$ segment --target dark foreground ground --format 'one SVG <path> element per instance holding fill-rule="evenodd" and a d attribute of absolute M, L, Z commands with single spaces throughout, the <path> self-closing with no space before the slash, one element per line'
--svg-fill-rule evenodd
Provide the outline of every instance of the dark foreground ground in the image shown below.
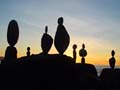
<path fill-rule="evenodd" d="M 97 90 L 120 90 L 120 70 L 118 69 L 113 70 L 109 69 L 104 69 L 100 77 L 98 77 L 96 69 L 94 66 L 95 65 L 87 64 L 75 64 L 72 58 L 65 55 L 56 55 L 58 54 L 52 55 L 45 55 L 41 54 L 39 55 L 33 55 L 29 57 L 24 57 L 19 59 L 15 62 L 9 63 L 11 62 L 5 62 L 0 65 L 0 90 L 43 90 L 84 90 L 88 89 Z"/>

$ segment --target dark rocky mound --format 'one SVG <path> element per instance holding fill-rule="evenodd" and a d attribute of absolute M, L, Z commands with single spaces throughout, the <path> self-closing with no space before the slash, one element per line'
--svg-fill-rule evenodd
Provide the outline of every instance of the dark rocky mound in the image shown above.
<path fill-rule="evenodd" d="M 117 69 L 104 68 L 106 69 L 103 69 L 100 76 L 101 84 L 102 86 L 101 87 L 105 89 L 107 89 L 111 88 L 117 90 L 114 88 L 119 88 L 118 90 L 120 89 L 120 73 L 120 69 L 115 68 Z"/>
<path fill-rule="evenodd" d="M 73 90 L 89 88 L 96 89 L 98 85 L 98 79 L 96 70 L 94 66 L 90 64 L 75 64 L 73 59 L 72 58 L 65 55 L 61 55 L 55 54 L 51 55 L 47 54 L 46 55 L 41 53 L 41 54 L 29 56 L 30 57 L 24 57 L 20 58 L 13 63 L 7 64 L 9 63 L 4 63 L 0 65 L 0 67 L 1 75 L 0 73 L 1 78 L 0 83 L 2 83 L 1 86 L 1 88 L 5 89 L 9 89 L 8 88 L 12 90 L 13 89 L 17 90 L 20 89 L 20 90 L 27 89 L 35 89 L 33 90 L 40 89 L 38 90 L 43 89 L 62 90 L 69 90 L 67 89 Z"/>

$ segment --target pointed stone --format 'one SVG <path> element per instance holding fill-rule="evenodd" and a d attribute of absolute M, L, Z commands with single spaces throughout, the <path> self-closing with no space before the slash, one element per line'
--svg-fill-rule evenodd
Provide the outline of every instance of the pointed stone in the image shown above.
<path fill-rule="evenodd" d="M 52 37 L 51 36 L 47 34 L 48 30 L 48 29 L 47 25 L 45 28 L 45 32 L 42 37 L 41 42 L 41 47 L 44 54 L 48 54 L 49 51 L 52 45 L 53 41 Z"/>
<path fill-rule="evenodd" d="M 59 24 L 57 28 L 56 34 L 55 35 L 55 39 L 54 43 L 55 47 L 60 54 L 63 54 L 66 50 L 67 49 L 70 42 L 70 38 L 68 33 L 63 24 L 63 19 L 61 16 L 58 20 L 58 24 Z"/>

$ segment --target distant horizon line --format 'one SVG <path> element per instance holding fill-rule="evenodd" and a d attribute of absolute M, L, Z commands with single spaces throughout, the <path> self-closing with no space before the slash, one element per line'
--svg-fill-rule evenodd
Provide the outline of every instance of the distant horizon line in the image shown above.
<path fill-rule="evenodd" d="M 94 64 L 92 65 L 99 66 L 110 66 L 107 64 Z M 0 56 L 0 62 L 4 57 L 5 56 Z M 117 65 L 116 63 L 115 67 L 120 67 L 120 65 Z M 90 63 L 85 63 L 88 64 L 92 64 Z M 79 63 L 81 62 L 77 62 L 75 63 Z M 19 58 L 21 58 L 20 56 Z"/>

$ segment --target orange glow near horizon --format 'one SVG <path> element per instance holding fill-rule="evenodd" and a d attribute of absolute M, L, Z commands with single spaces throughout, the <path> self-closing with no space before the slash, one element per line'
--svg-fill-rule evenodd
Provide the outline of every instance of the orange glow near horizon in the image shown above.
<path fill-rule="evenodd" d="M 104 49 L 108 47 L 103 47 L 101 44 L 100 46 L 98 42 L 97 44 L 97 40 L 93 40 L 93 41 L 88 40 L 90 42 L 85 42 L 86 48 L 84 49 L 86 49 L 88 53 L 86 57 L 85 56 L 86 62 L 87 63 L 88 63 L 96 65 L 109 65 L 109 58 L 111 58 L 111 53 L 110 55 L 111 51 L 109 50 Z M 84 40 L 80 42 L 79 41 L 79 39 L 75 38 L 73 38 L 71 43 L 70 44 L 68 48 L 65 52 L 64 54 L 68 56 L 73 57 L 73 50 L 72 46 L 75 43 L 77 43 L 78 47 L 77 45 L 77 51 L 76 49 L 77 54 L 77 58 L 76 63 L 80 63 L 81 61 L 81 57 L 79 55 L 79 50 L 80 50 L 82 46 L 81 47 L 83 41 L 86 41 L 86 40 L 82 39 L 80 40 Z M 17 53 L 18 58 L 23 57 L 21 56 L 26 56 L 27 49 L 27 45 L 25 45 L 18 43 L 15 47 L 17 48 L 18 54 Z M 31 49 L 31 54 L 38 54 L 42 52 L 42 50 L 39 43 L 33 43 L 33 46 L 32 44 L 30 45 Z M 120 54 L 118 50 L 115 50 L 116 52 L 115 56 L 116 60 L 116 65 L 120 66 L 120 62 L 119 58 Z M 55 48 L 53 44 L 52 47 L 49 52 L 49 54 L 58 54 L 57 50 Z M 3 57 L 5 52 L 6 47 L 5 49 L 6 45 L 5 47 L 1 49 L 1 53 L 0 53 Z M 96 46 L 92 47 L 90 47 L 94 44 Z M 79 42 L 81 44 L 78 44 Z M 21 46 L 18 45 L 20 44 Z M 110 46 L 109 48 L 111 48 Z M 74 40 L 74 43 L 73 42 Z"/>
<path fill-rule="evenodd" d="M 91 53 L 92 54 L 88 53 L 88 55 L 84 58 L 86 59 L 86 63 L 88 63 L 96 65 L 109 65 L 109 59 L 111 56 L 110 55 L 106 56 L 108 54 L 104 55 L 98 56 L 100 55 L 96 53 L 96 55 L 94 55 L 98 57 L 94 57 L 95 56 Z M 21 48 L 17 49 L 18 51 L 18 55 L 17 53 L 18 57 L 19 58 L 23 56 L 26 56 L 26 50 L 25 50 L 21 52 L 20 51 L 24 48 L 19 49 Z M 43 51 L 40 49 L 31 49 L 31 54 L 38 54 Z M 64 54 L 68 56 L 73 57 L 72 51 L 72 47 L 71 50 L 69 47 L 68 49 Z M 120 66 L 120 64 L 119 55 L 117 55 L 115 56 L 116 60 L 116 65 Z M 77 52 L 77 58 L 76 63 L 81 63 L 81 57 L 80 57 L 78 52 L 79 50 Z M 52 50 L 50 50 L 49 54 L 53 54 L 58 53 L 57 50 L 56 51 L 54 47 Z M 4 53 L 3 50 L 2 53 Z M 3 55 L 4 57 L 4 54 Z"/>

